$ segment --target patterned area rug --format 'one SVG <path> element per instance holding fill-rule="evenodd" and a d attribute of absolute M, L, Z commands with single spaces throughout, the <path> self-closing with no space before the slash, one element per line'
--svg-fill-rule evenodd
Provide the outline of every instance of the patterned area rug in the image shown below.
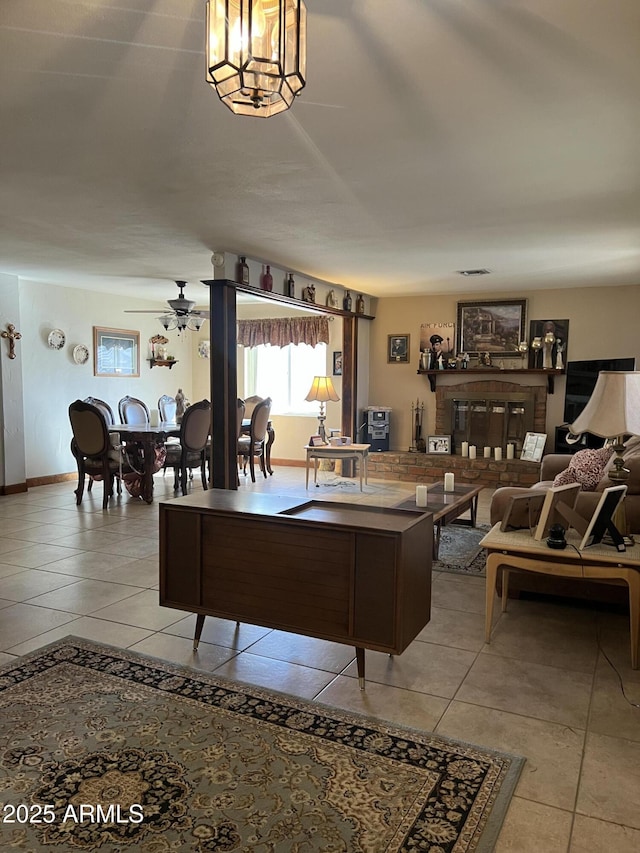
<path fill-rule="evenodd" d="M 479 542 L 490 529 L 490 525 L 479 525 L 475 528 L 452 524 L 442 528 L 439 552 L 439 559 L 433 562 L 433 570 L 455 573 L 471 574 L 479 577 L 485 575 L 486 552 L 480 547 Z"/>
<path fill-rule="evenodd" d="M 0 668 L 0 800 L 4 809 L 0 826 L 0 850 L 79 851 L 162 853 L 228 851 L 284 853 L 417 851 L 469 853 L 491 851 L 524 760 L 425 733 L 404 729 L 257 688 L 224 681 L 204 673 L 71 637 Z"/>

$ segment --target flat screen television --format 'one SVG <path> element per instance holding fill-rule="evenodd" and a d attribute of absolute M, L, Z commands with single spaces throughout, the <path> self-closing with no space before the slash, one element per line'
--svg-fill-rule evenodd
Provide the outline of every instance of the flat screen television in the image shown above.
<path fill-rule="evenodd" d="M 568 362 L 566 370 L 566 384 L 564 414 L 564 424 L 572 424 L 585 407 L 591 395 L 596 384 L 599 372 L 603 370 L 612 371 L 624 371 L 635 370 L 635 358 L 614 358 L 610 359 L 589 360 Z"/>

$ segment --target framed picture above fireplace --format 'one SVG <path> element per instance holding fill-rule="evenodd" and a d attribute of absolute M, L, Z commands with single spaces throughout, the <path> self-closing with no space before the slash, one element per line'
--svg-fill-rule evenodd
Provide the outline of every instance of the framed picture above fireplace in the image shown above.
<path fill-rule="evenodd" d="M 465 352 L 477 357 L 484 353 L 499 356 L 517 355 L 519 343 L 526 338 L 526 298 L 515 300 L 480 300 L 472 302 L 457 302 L 458 352 Z"/>

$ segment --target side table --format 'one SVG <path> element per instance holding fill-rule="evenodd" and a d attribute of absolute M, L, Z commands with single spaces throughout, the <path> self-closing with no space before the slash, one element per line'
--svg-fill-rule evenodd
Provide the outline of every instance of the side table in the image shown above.
<path fill-rule="evenodd" d="M 487 550 L 486 577 L 485 642 L 490 643 L 493 610 L 497 572 L 502 569 L 502 613 L 507 609 L 509 574 L 511 570 L 523 571 L 618 584 L 627 584 L 629 594 L 631 662 L 632 669 L 638 669 L 638 645 L 640 634 L 640 545 L 629 546 L 624 553 L 618 553 L 614 547 L 600 544 L 579 551 L 577 547 L 582 538 L 571 529 L 567 534 L 567 548 L 563 550 L 553 550 L 548 547 L 545 540 L 535 540 L 528 531 L 501 532 L 498 522 L 479 543 Z"/>

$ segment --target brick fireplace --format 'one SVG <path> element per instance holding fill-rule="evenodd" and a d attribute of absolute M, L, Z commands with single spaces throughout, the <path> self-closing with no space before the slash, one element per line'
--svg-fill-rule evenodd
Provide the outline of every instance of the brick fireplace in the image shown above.
<path fill-rule="evenodd" d="M 525 386 L 515 383 L 492 379 L 483 381 L 474 381 L 436 388 L 435 434 L 454 436 L 453 455 L 401 452 L 370 453 L 369 458 L 369 475 L 374 478 L 387 478 L 416 483 L 442 480 L 445 471 L 453 471 L 458 482 L 495 487 L 506 485 L 530 486 L 539 480 L 539 464 L 518 459 L 497 461 L 482 457 L 483 446 L 504 446 L 506 438 L 515 443 L 517 458 L 525 431 L 546 432 L 547 386 Z M 461 456 L 460 441 L 471 439 L 470 443 L 478 445 L 479 457 L 472 460 Z M 474 431 L 483 427 L 488 431 L 483 434 Z M 453 406 L 455 401 L 462 404 L 462 410 Z M 471 407 L 477 407 L 478 411 L 470 411 Z M 460 438 L 464 430 L 467 437 Z"/>

